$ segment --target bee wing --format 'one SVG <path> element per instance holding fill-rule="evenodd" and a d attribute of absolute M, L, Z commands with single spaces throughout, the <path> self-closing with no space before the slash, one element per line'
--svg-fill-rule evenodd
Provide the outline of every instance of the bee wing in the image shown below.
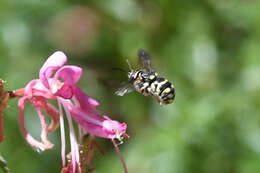
<path fill-rule="evenodd" d="M 133 85 L 127 84 L 117 90 L 115 93 L 116 95 L 121 96 L 122 96 L 133 91 L 135 89 L 131 86 Z"/>
<path fill-rule="evenodd" d="M 143 49 L 140 49 L 138 52 L 138 57 L 140 62 L 144 68 L 150 71 L 152 69 L 151 64 L 151 58 L 150 54 Z"/>

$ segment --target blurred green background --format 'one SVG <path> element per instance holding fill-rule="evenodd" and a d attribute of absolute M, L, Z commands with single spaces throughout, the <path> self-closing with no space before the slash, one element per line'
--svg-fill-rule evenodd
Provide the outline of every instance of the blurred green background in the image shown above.
<path fill-rule="evenodd" d="M 69 59 L 69 64 L 74 64 L 84 68 L 84 74 L 79 84 L 86 92 L 100 102 L 99 112 L 108 115 L 113 119 L 128 123 L 128 133 L 132 137 L 120 146 L 129 168 L 129 172 L 146 173 L 260 173 L 260 167 L 260 57 L 260 1 L 256 0 L 185 0 L 92 0 L 86 1 L 54 0 L 0 0 L 0 78 L 7 81 L 6 88 L 11 90 L 24 87 L 28 81 L 38 77 L 39 69 L 48 56 L 58 49 L 65 52 Z M 18 127 L 17 99 L 10 101 L 10 106 L 5 113 L 5 141 L 0 144 L 0 152 L 8 162 L 9 166 L 14 173 L 55 173 L 60 171 L 61 164 L 59 130 L 50 136 L 51 140 L 56 145 L 53 150 L 39 153 L 32 149 L 23 139 Z M 125 60 L 128 59 L 134 67 L 138 67 L 136 53 L 139 48 L 144 48 L 152 54 L 153 66 L 162 76 L 167 78 L 174 83 L 176 90 L 176 99 L 172 105 L 161 106 L 153 100 L 134 92 L 123 97 L 118 97 L 113 94 L 120 82 L 127 80 L 125 74 L 111 69 L 118 67 L 128 70 Z M 123 171 L 110 141 L 105 139 L 98 139 L 106 153 L 105 157 L 96 152 L 94 164 L 97 173 L 119 173 Z M 39 124 L 37 116 L 32 108 L 27 108 L 27 127 L 34 136 L 39 136 Z"/>

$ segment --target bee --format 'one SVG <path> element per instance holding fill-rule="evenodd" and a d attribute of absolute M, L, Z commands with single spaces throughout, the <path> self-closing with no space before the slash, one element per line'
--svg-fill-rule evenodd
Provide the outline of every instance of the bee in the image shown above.
<path fill-rule="evenodd" d="M 160 104 L 160 105 L 164 105 L 172 103 L 175 97 L 175 90 L 173 84 L 172 84 L 166 79 L 162 77 L 159 77 L 156 71 L 152 69 L 151 64 L 151 57 L 149 53 L 142 49 L 140 49 L 137 54 L 139 61 L 143 68 L 134 70 L 128 61 L 127 62 L 130 69 L 130 72 L 128 72 L 128 84 L 121 88 L 114 93 L 117 95 L 122 96 L 134 90 L 140 93 L 145 96 L 150 96 L 157 100 Z"/>

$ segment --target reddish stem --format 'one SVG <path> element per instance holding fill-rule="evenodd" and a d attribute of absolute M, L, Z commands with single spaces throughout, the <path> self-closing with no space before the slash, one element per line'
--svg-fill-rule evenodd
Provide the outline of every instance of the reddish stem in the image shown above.
<path fill-rule="evenodd" d="M 0 114 L 0 144 L 4 139 L 4 133 L 3 120 L 3 115 L 1 111 Z"/>
<path fill-rule="evenodd" d="M 115 148 L 116 153 L 120 160 L 124 170 L 124 173 L 128 173 L 128 169 L 127 168 L 126 163 L 119 149 L 118 145 L 115 141 L 114 139 L 111 139 L 113 144 Z"/>
<path fill-rule="evenodd" d="M 24 96 L 24 88 L 21 88 L 21 89 L 10 91 L 8 91 L 10 99 L 11 98 L 21 97 Z"/>
<path fill-rule="evenodd" d="M 2 93 L 1 92 L 0 99 L 0 144 L 4 139 L 4 127 L 3 120 L 4 122 L 3 113 L 4 110 L 7 106 L 7 102 L 9 98 L 9 97 L 8 93 L 4 93 L 6 92 Z"/>
<path fill-rule="evenodd" d="M 100 153 L 100 154 L 104 156 L 105 154 L 105 152 L 102 148 L 96 141 L 94 138 L 92 142 L 93 142 L 93 146 L 94 144 L 96 148 Z"/>
<path fill-rule="evenodd" d="M 89 165 L 91 165 L 92 160 L 94 155 L 93 144 L 93 142 L 91 138 L 87 147 L 87 152 L 86 163 Z"/>

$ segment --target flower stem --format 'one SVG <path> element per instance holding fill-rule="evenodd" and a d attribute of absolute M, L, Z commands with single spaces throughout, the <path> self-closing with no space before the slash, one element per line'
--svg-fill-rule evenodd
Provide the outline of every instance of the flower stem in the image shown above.
<path fill-rule="evenodd" d="M 117 143 L 116 143 L 114 139 L 111 139 L 113 144 L 115 148 L 116 153 L 120 160 L 124 170 L 124 173 L 128 173 L 128 169 L 127 168 L 126 163 L 121 153 Z"/>
<path fill-rule="evenodd" d="M 1 111 L 0 112 L 0 144 L 4 139 L 4 133 L 3 120 L 3 115 Z"/>
<path fill-rule="evenodd" d="M 7 91 L 8 93 L 10 98 L 15 98 L 24 96 L 24 88 L 22 88 L 20 89 L 11 91 Z"/>
<path fill-rule="evenodd" d="M 4 93 L 5 94 L 0 95 L 0 144 L 4 139 L 4 125 L 3 121 L 4 121 L 3 113 L 7 106 L 7 102 L 9 98 L 8 94 Z"/>

